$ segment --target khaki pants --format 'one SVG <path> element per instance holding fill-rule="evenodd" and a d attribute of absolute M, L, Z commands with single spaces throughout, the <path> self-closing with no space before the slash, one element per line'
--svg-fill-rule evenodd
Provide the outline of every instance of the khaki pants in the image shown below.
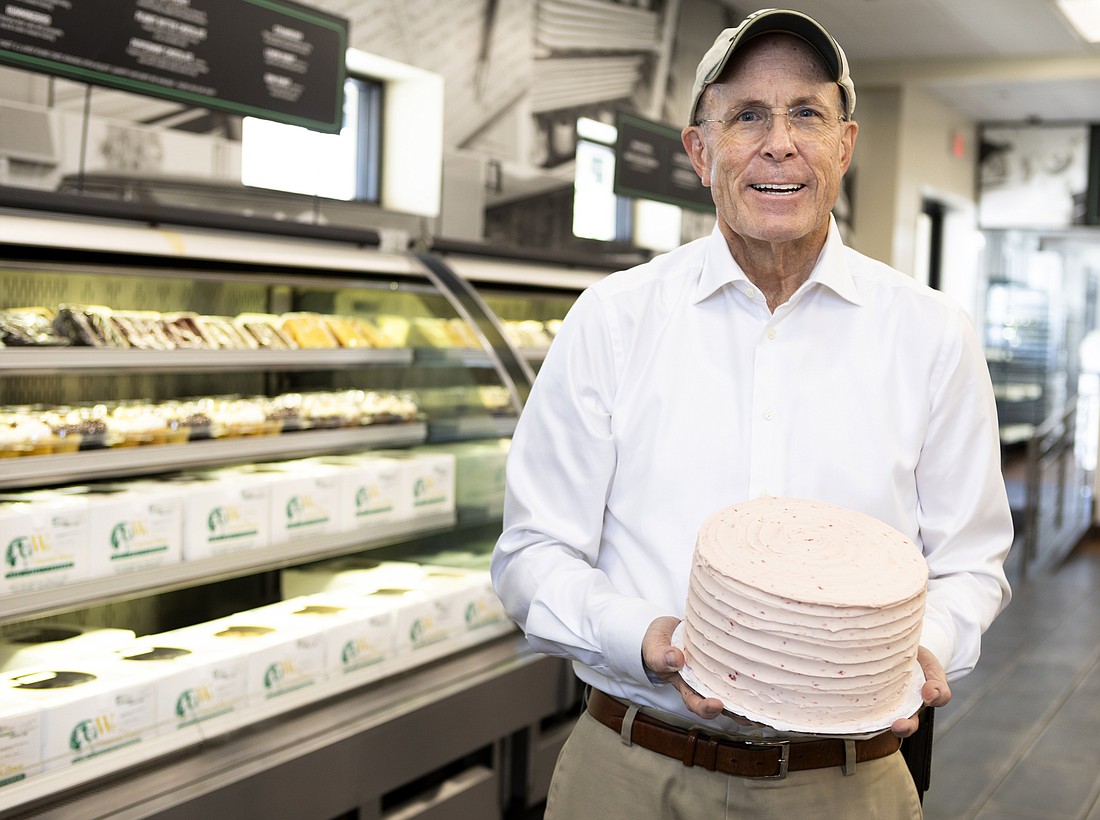
<path fill-rule="evenodd" d="M 901 753 L 858 764 L 855 773 L 846 777 L 841 767 L 794 772 L 781 780 L 740 778 L 693 767 L 634 745 L 625 745 L 617 733 L 599 723 L 584 712 L 562 750 L 551 782 L 545 815 L 546 820 L 761 820 L 801 818 L 880 820 L 920 820 L 922 812 L 917 792 Z"/>

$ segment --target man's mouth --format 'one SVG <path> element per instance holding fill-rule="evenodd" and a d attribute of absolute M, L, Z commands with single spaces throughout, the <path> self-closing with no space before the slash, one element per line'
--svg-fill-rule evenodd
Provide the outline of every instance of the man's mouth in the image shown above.
<path fill-rule="evenodd" d="M 751 186 L 754 190 L 770 194 L 790 194 L 798 192 L 806 186 L 799 184 L 755 184 Z"/>

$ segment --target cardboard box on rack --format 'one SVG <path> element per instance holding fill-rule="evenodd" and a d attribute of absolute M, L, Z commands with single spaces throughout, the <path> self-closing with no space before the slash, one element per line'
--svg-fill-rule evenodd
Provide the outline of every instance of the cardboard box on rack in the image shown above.
<path fill-rule="evenodd" d="M 324 679 L 324 642 L 321 630 L 311 626 L 279 622 L 274 618 L 247 612 L 150 637 L 157 642 L 174 641 L 198 654 L 207 652 L 221 655 L 227 653 L 245 660 L 245 689 L 247 706 L 260 704 L 299 689 L 314 685 Z"/>
<path fill-rule="evenodd" d="M 68 499 L 85 505 L 88 512 L 88 577 L 99 577 L 176 563 L 182 561 L 182 506 L 177 496 L 146 483 L 102 484 L 69 486 L 35 493 L 36 497 Z"/>
<path fill-rule="evenodd" d="M 21 670 L 0 675 L 0 700 L 26 707 L 41 709 L 42 772 L 59 769 L 146 741 L 157 734 L 156 715 L 156 690 L 153 675 L 135 673 L 111 661 L 95 661 L 85 658 L 72 663 Z"/>
<path fill-rule="evenodd" d="M 417 448 L 409 451 L 397 450 L 377 451 L 378 456 L 403 461 L 406 466 L 406 481 L 411 490 L 412 506 L 409 515 L 413 518 L 444 513 L 455 513 L 455 455 L 430 448 Z"/>
<path fill-rule="evenodd" d="M 387 587 L 406 587 L 417 582 L 424 575 L 421 564 L 408 561 L 380 561 L 358 556 L 349 556 L 319 563 L 285 569 L 281 573 L 281 589 L 284 600 L 314 594 L 331 592 L 350 587 L 363 592 L 368 592 Z"/>
<path fill-rule="evenodd" d="M 0 796 L 4 787 L 20 782 L 39 773 L 42 767 L 42 738 L 41 734 L 42 710 L 37 704 L 12 702 L 0 695 Z"/>
<path fill-rule="evenodd" d="M 156 682 L 156 725 L 162 731 L 178 730 L 239 711 L 247 705 L 247 659 L 233 651 L 233 647 L 202 639 L 189 639 L 184 631 L 148 636 L 119 648 L 111 656 L 124 666 L 152 673 Z"/>
<path fill-rule="evenodd" d="M 456 457 L 456 506 L 459 510 L 475 512 L 484 515 L 498 515 L 502 514 L 505 489 L 505 468 L 510 442 L 509 438 L 491 441 L 464 442 L 446 445 L 444 449 Z"/>
<path fill-rule="evenodd" d="M 0 671 L 6 672 L 32 666 L 46 666 L 57 663 L 70 663 L 77 659 L 97 655 L 103 655 L 118 647 L 134 640 L 135 634 L 132 630 L 63 623 L 27 624 L 8 630 L 0 641 Z"/>
<path fill-rule="evenodd" d="M 480 630 L 493 631 L 510 631 L 512 624 L 493 588 L 489 571 L 440 566 L 428 564 L 423 566 L 425 573 L 421 589 L 431 594 L 442 594 L 454 601 L 461 615 L 461 633 L 470 633 Z"/>
<path fill-rule="evenodd" d="M 303 460 L 267 464 L 247 465 L 218 472 L 219 475 L 241 476 L 253 481 L 267 483 L 271 497 L 270 518 L 271 545 L 339 532 L 339 488 L 336 468 Z"/>
<path fill-rule="evenodd" d="M 327 677 L 337 679 L 353 676 L 362 679 L 381 677 L 384 673 L 385 662 L 394 656 L 394 612 L 387 602 L 367 599 L 352 601 L 321 593 L 293 598 L 255 610 L 253 614 L 281 622 L 306 625 L 311 629 L 319 630 L 324 637 L 324 665 Z"/>
<path fill-rule="evenodd" d="M 339 485 L 338 518 L 341 531 L 367 530 L 376 525 L 411 517 L 412 503 L 411 482 L 407 481 L 405 461 L 382 457 L 371 453 L 320 457 L 310 461 L 337 469 Z"/>
<path fill-rule="evenodd" d="M 454 608 L 448 601 L 435 599 L 420 592 L 424 572 L 419 565 L 402 562 L 378 562 L 346 558 L 311 567 L 284 570 L 283 575 L 284 594 L 324 594 L 349 606 L 378 605 L 392 612 L 394 617 L 394 652 L 399 658 L 416 650 L 445 640 L 454 633 L 457 620 Z"/>
<path fill-rule="evenodd" d="M 326 593 L 336 599 L 353 601 L 374 600 L 388 603 L 395 613 L 395 650 L 399 657 L 445 641 L 462 637 L 475 630 L 484 629 L 484 634 L 509 631 L 512 627 L 491 585 L 488 572 L 440 567 L 394 563 L 385 571 L 368 560 L 366 567 L 356 567 L 356 562 L 363 559 L 349 558 L 312 567 L 283 571 L 283 590 L 306 594 Z"/>
<path fill-rule="evenodd" d="M 89 575 L 88 529 L 88 510 L 81 502 L 54 496 L 35 498 L 33 493 L 0 496 L 0 547 L 3 551 L 3 571 L 0 575 L 0 594 L 11 594 L 60 586 Z"/>
<path fill-rule="evenodd" d="M 164 488 L 178 496 L 183 506 L 182 519 L 182 556 L 184 560 L 197 560 L 238 551 L 267 547 L 271 541 L 271 495 L 269 483 L 227 473 L 195 472 L 144 482 L 150 486 Z"/>

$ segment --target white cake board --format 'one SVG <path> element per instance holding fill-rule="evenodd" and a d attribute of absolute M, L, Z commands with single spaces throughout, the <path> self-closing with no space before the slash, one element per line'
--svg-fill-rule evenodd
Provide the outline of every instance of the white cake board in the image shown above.
<path fill-rule="evenodd" d="M 914 659 L 911 669 L 909 687 L 895 715 L 883 724 L 879 721 L 871 722 L 857 718 L 829 723 L 808 724 L 775 720 L 759 714 L 752 709 L 718 697 L 700 682 L 687 664 L 680 671 L 681 678 L 695 691 L 704 697 L 720 699 L 732 718 L 752 721 L 782 732 L 833 736 L 844 735 L 872 736 L 889 728 L 895 720 L 913 716 L 923 705 L 922 689 L 925 677 L 919 663 Z M 683 631 L 685 627 L 682 621 L 672 633 L 672 646 L 684 651 Z"/>

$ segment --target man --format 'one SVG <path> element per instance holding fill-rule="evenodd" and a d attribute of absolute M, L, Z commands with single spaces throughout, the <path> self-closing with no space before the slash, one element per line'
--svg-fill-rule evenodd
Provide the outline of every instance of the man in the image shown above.
<path fill-rule="evenodd" d="M 871 514 L 911 537 L 926 556 L 931 576 L 918 658 L 924 671 L 923 700 L 938 707 L 950 699 L 949 681 L 968 672 L 977 660 L 982 633 L 1010 597 L 1002 565 L 1013 535 L 1000 466 L 995 404 L 982 352 L 964 312 L 941 295 L 845 247 L 830 214 L 856 142 L 855 93 L 844 53 L 822 26 L 796 11 L 766 10 L 723 32 L 699 65 L 683 144 L 715 203 L 718 223 L 711 235 L 594 285 L 579 298 L 549 352 L 515 434 L 509 462 L 505 528 L 492 559 L 496 590 L 536 650 L 573 659 L 576 673 L 590 687 L 588 704 L 558 762 L 547 805 L 548 818 L 788 818 L 810 809 L 852 817 L 920 817 L 919 798 L 896 746 L 917 728 L 919 716 L 901 717 L 879 738 L 827 740 L 817 768 L 794 766 L 778 780 L 776 743 L 744 744 L 762 733 L 722 712 L 722 702 L 693 693 L 677 675 L 685 660 L 670 638 L 684 611 L 691 558 L 698 527 L 710 514 L 739 501 L 767 494 L 818 499 Z M 712 771 L 694 755 L 700 735 L 724 742 L 748 763 Z"/>

